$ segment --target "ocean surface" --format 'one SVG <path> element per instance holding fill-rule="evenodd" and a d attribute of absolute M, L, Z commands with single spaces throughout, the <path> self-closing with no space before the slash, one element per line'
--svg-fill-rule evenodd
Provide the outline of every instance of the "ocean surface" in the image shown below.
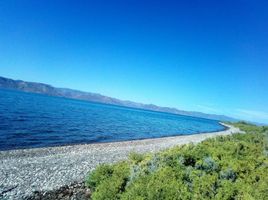
<path fill-rule="evenodd" d="M 166 113 L 143 110 L 83 101 L 22 92 L 0 89 L 0 150 L 5 150 L 26 148 L 54 146 L 71 144 L 92 143 L 142 139 L 147 138 L 154 138 L 179 135 L 197 134 L 204 132 L 220 131 L 225 129 L 218 121 Z"/>

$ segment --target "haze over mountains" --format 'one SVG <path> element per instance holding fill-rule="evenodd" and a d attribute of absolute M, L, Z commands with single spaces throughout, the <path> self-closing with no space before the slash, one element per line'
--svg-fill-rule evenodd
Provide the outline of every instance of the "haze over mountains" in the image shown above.
<path fill-rule="evenodd" d="M 130 107 L 143 109 L 155 111 L 165 112 L 184 115 L 212 119 L 224 121 L 238 121 L 236 119 L 222 115 L 208 114 L 200 112 L 185 111 L 174 108 L 157 106 L 153 104 L 146 104 L 123 100 L 118 99 L 106 96 L 100 94 L 75 90 L 64 88 L 57 88 L 47 84 L 32 82 L 28 82 L 20 80 L 15 80 L 3 77 L 0 77 L 0 88 L 5 89 L 9 89 L 35 93 L 43 94 L 51 96 L 63 97 L 67 98 L 76 99 L 95 102 L 116 105 Z"/>

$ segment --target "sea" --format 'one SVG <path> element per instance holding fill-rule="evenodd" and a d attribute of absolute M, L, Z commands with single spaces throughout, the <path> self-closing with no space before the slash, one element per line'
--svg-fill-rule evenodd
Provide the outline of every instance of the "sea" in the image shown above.
<path fill-rule="evenodd" d="M 226 129 L 218 121 L 214 120 L 160 112 L 98 103 L 79 100 L 56 97 L 10 90 L 0 89 L 0 150 L 22 149 L 29 148 L 47 147 L 78 144 L 111 142 L 163 137 L 185 135 L 198 134 L 208 132 L 220 131 Z"/>

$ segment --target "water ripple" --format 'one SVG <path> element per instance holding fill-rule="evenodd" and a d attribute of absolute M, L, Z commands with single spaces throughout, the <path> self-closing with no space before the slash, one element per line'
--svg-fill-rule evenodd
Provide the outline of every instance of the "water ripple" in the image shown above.
<path fill-rule="evenodd" d="M 224 128 L 217 121 L 171 114 L 122 107 L 61 98 L 28 93 L 4 90 L 0 90 L 0 150 L 23 148 L 41 147 L 70 144 L 100 142 L 104 142 L 150 138 L 189 134 L 194 134 L 202 132 L 209 132 L 223 130 Z"/>

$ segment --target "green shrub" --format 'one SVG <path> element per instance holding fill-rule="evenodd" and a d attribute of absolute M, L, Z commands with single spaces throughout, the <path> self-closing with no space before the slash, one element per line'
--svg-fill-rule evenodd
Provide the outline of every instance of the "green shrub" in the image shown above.
<path fill-rule="evenodd" d="M 232 181 L 232 182 L 236 180 L 237 175 L 236 175 L 235 171 L 230 168 L 227 169 L 223 171 L 220 171 L 220 179 L 224 179 Z"/>
<path fill-rule="evenodd" d="M 260 127 L 243 122 L 234 124 L 247 133 L 245 134 L 237 134 L 226 136 L 221 136 L 206 140 L 196 145 L 190 144 L 167 149 L 156 154 L 140 154 L 132 153 L 127 161 L 121 162 L 111 165 L 101 165 L 87 177 L 86 183 L 93 191 L 92 199 L 98 200 L 107 199 L 142 199 L 147 200 L 160 199 L 179 199 L 184 200 L 197 199 L 216 199 L 220 200 L 243 199 L 250 199 L 263 200 L 268 198 L 268 139 L 267 127 Z"/>
<path fill-rule="evenodd" d="M 145 156 L 142 154 L 137 153 L 135 152 L 131 152 L 129 155 L 129 160 L 135 164 L 139 163 L 140 162 L 144 159 Z"/>
<path fill-rule="evenodd" d="M 98 166 L 96 170 L 95 170 L 91 173 L 90 173 L 86 179 L 86 186 L 90 188 L 94 191 L 97 185 L 100 185 L 101 182 L 107 179 L 112 176 L 113 172 L 113 167 L 110 165 L 105 164 Z"/>
<path fill-rule="evenodd" d="M 200 170 L 203 170 L 208 173 L 215 171 L 217 171 L 219 168 L 218 163 L 216 161 L 215 162 L 213 158 L 209 157 L 205 157 L 205 158 L 197 163 L 196 168 Z"/>

